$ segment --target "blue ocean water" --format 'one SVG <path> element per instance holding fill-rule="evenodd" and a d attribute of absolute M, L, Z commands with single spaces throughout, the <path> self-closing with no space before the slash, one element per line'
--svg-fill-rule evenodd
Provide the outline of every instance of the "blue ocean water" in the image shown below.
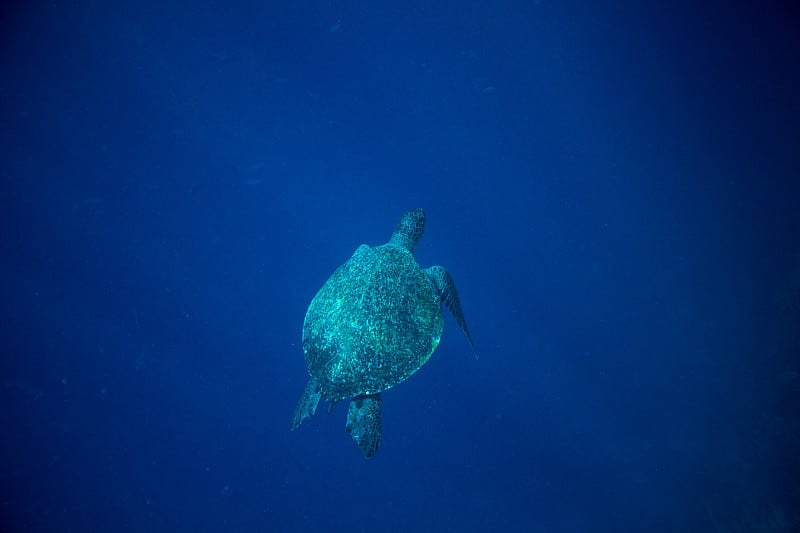
<path fill-rule="evenodd" d="M 761 2 L 648 3 L 631 1 L 377 2 L 299 0 L 283 2 L 32 2 L 2 5 L 0 35 L 0 532 L 238 531 L 785 532 L 800 530 L 800 220 L 798 216 L 800 52 L 797 11 Z M 383 395 L 383 441 L 376 457 L 366 460 L 345 431 L 345 402 L 289 431 L 291 416 L 308 376 L 299 339 L 306 307 L 329 275 L 362 243 L 383 244 L 404 210 L 424 207 L 429 223 L 415 256 L 423 266 L 442 264 L 454 275 L 479 359 L 448 314 L 442 343 L 422 370 Z"/>

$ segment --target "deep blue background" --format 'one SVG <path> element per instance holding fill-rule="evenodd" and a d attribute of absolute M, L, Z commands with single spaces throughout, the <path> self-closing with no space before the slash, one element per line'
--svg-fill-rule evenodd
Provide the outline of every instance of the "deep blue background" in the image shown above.
<path fill-rule="evenodd" d="M 788 531 L 800 528 L 800 362 L 799 18 L 794 12 L 761 2 L 646 5 L 639 1 L 387 2 L 309 1 L 279 2 L 32 2 L 0 8 L 0 328 L 0 531 L 749 531 Z M 422 265 L 443 264 L 454 274 L 481 359 L 475 360 L 454 321 L 447 317 L 443 343 L 420 373 L 384 395 L 384 440 L 376 458 L 366 461 L 344 430 L 344 404 L 290 432 L 289 420 L 307 377 L 299 340 L 304 312 L 315 292 L 360 243 L 381 244 L 405 209 L 420 206 L 428 212 L 428 230 L 416 253 Z"/>

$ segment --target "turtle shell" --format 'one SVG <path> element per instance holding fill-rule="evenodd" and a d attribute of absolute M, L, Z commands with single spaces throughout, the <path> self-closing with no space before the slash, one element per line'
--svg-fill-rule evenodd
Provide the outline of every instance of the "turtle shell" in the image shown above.
<path fill-rule="evenodd" d="M 318 380 L 323 398 L 331 402 L 364 394 L 375 394 L 388 389 L 408 378 L 427 361 L 439 343 L 444 325 L 440 299 L 430 278 L 420 267 L 409 250 L 387 244 L 378 247 L 360 246 L 349 260 L 335 271 L 309 304 L 303 327 L 303 349 L 310 374 Z"/>

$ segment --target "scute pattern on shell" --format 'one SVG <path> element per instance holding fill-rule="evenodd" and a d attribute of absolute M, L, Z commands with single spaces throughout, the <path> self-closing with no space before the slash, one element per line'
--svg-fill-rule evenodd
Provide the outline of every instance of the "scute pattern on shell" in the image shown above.
<path fill-rule="evenodd" d="M 388 244 L 377 247 L 360 246 L 349 260 L 336 271 L 319 291 L 308 308 L 303 329 L 303 346 L 309 371 L 319 382 L 323 399 L 332 402 L 362 394 L 374 394 L 390 388 L 408 378 L 426 362 L 440 341 L 443 325 L 441 303 L 432 282 L 407 249 Z"/>

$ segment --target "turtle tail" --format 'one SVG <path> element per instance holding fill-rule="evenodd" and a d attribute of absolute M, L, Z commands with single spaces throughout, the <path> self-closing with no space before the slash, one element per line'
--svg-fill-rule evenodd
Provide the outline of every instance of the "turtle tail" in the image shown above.
<path fill-rule="evenodd" d="M 477 352 L 466 323 L 460 300 L 453 278 L 447 269 L 441 266 L 433 266 L 425 270 L 433 282 L 442 301 L 454 317 L 468 339 L 471 348 L 477 360 Z"/>

